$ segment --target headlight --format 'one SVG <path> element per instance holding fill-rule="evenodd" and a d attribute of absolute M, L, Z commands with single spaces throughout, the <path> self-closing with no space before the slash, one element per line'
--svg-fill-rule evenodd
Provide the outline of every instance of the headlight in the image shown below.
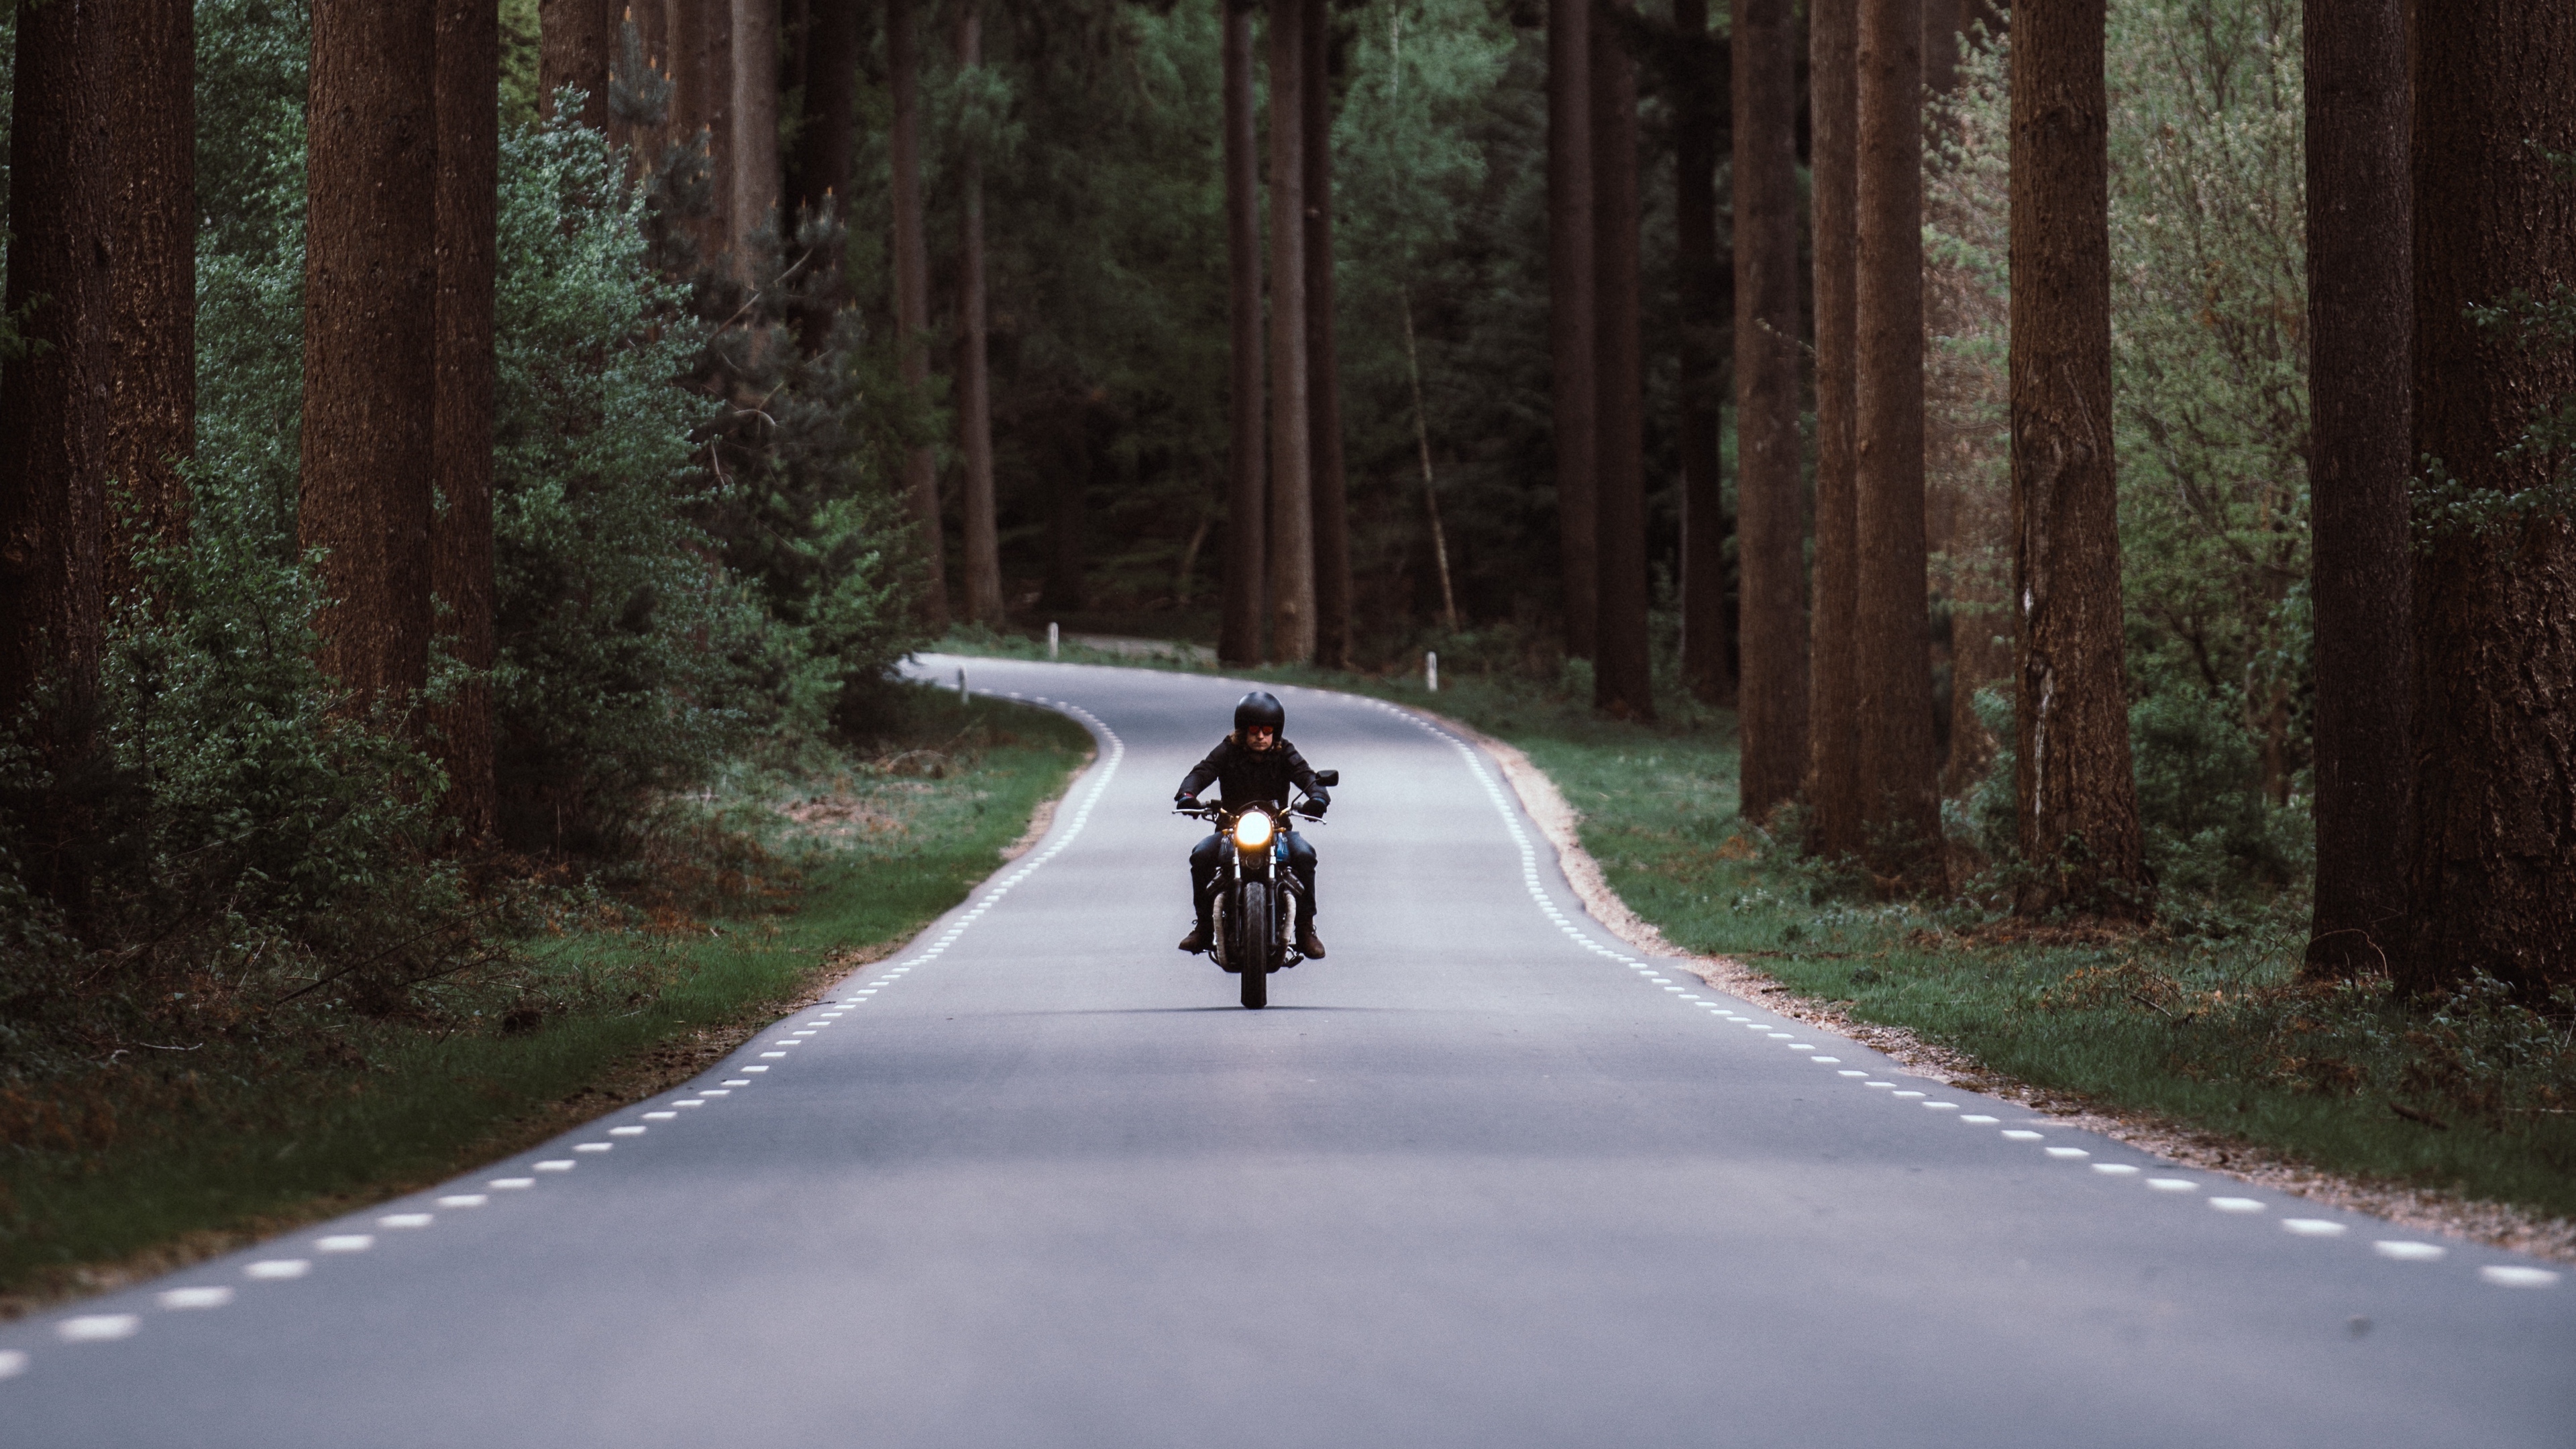
<path fill-rule="evenodd" d="M 1272 840 L 1274 825 L 1268 813 L 1257 809 L 1247 811 L 1239 817 L 1234 829 L 1235 844 L 1244 852 L 1256 852 L 1266 849 Z"/>

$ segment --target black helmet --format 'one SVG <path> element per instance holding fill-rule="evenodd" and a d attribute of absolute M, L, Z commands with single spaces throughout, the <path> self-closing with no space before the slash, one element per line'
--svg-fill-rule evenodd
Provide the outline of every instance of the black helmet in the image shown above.
<path fill-rule="evenodd" d="M 1239 732 L 1263 725 L 1284 732 L 1284 708 L 1276 697 L 1265 691 L 1255 691 L 1245 695 L 1238 701 L 1234 713 L 1234 728 Z"/>

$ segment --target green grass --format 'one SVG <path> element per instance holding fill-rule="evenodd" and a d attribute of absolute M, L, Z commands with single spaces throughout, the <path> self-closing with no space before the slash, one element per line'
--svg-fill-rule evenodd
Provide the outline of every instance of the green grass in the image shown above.
<path fill-rule="evenodd" d="M 81 1285 L 79 1269 L 197 1238 L 203 1247 L 380 1199 L 444 1177 L 604 1109 L 722 1047 L 724 1035 L 769 1019 L 857 953 L 907 938 L 993 871 L 1039 805 L 1062 788 L 1091 742 L 1079 726 L 1048 711 L 921 691 L 901 706 L 903 736 L 877 758 L 817 779 L 745 772 L 722 805 L 731 824 L 770 821 L 760 882 L 701 882 L 642 911 L 571 908 L 515 962 L 519 998 L 568 1003 L 533 1029 L 503 1032 L 498 1013 L 387 1021 L 349 1018 L 341 1029 L 283 1056 L 253 1029 L 207 1045 L 207 1070 L 160 1077 L 153 1093 L 103 1072 L 85 1101 L 52 1117 L 74 1141 L 56 1149 L 18 1144 L 0 1158 L 0 1289 L 42 1298 Z M 820 799 L 828 838 L 777 824 L 776 805 Z M 692 911 L 692 904 L 731 899 L 723 914 Z"/>
<path fill-rule="evenodd" d="M 1348 690 L 1432 709 L 1519 746 L 1583 815 L 1580 837 L 1624 902 L 1684 950 L 1735 957 L 1804 996 L 1963 1053 L 1993 1072 L 2075 1103 L 2141 1114 L 2256 1145 L 2336 1173 L 2576 1216 L 2576 1023 L 2565 1010 L 2544 1015 L 2476 991 L 2437 1005 L 2399 1003 L 2375 987 L 2314 991 L 2292 979 L 2307 920 L 2302 897 L 2175 903 L 2178 928 L 2121 937 L 2019 928 L 1963 901 L 1880 902 L 1739 818 L 1734 717 L 1666 695 L 1661 723 L 1633 725 L 1594 714 L 1578 666 L 1551 686 L 1508 675 L 1452 674 L 1435 695 L 1419 679 L 1277 667 L 1224 672 Z M 1025 640 L 984 644 L 985 649 L 1026 655 Z"/>
<path fill-rule="evenodd" d="M 2372 988 L 2317 991 L 2292 981 L 2303 913 L 2286 901 L 2274 928 L 2223 940 L 2134 937 L 2087 942 L 1910 903 L 1881 903 L 1744 831 L 1736 812 L 1732 742 L 1720 734 L 1578 738 L 1497 730 L 1525 750 L 1585 815 L 1580 835 L 1623 900 L 1686 951 L 1734 956 L 1811 999 L 1836 1002 L 1855 1019 L 1906 1028 L 2004 1076 L 2082 1103 L 2141 1113 L 2264 1146 L 2333 1172 L 2517 1204 L 2560 1215 L 2576 1213 L 2576 1048 L 2567 1024 L 2486 996 L 2411 1008 Z M 2397 1114 L 2398 1105 L 2442 1122 L 2441 1128 Z"/>

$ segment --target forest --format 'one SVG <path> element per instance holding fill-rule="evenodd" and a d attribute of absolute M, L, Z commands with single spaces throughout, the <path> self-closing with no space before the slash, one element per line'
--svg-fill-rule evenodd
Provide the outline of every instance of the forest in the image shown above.
<path fill-rule="evenodd" d="M 2576 1000 L 2576 181 L 2576 30 L 2550 8 L 2492 4 L 2409 34 L 2406 8 L 2267 0 L 1731 0 L 885 0 L 51 1 L 7 18 L 6 299 L 0 325 L 0 1026 L 26 1048 L 106 999 L 149 1016 L 205 978 L 337 984 L 370 1011 L 503 949 L 536 882 L 619 861 L 730 763 L 867 738 L 910 650 L 1075 627 L 1212 644 L 1230 665 L 1483 675 L 1589 700 L 1606 718 L 1738 731 L 1743 830 L 1843 869 L 1864 895 L 1956 900 L 1997 918 L 2114 923 L 2296 913 L 2312 980 L 2383 978 L 2420 993 L 2490 981 L 2540 1009 Z"/>

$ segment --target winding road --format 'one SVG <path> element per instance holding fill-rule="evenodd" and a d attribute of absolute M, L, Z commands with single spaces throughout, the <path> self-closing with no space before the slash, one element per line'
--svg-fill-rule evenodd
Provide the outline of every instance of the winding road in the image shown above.
<path fill-rule="evenodd" d="M 1869 1446 L 2549 1446 L 2576 1445 L 2576 1274 L 2199 1173 L 1939 1082 L 1662 967 L 1591 923 L 1490 760 L 1417 716 L 1362 698 L 1284 689 L 1292 739 L 1344 781 L 1321 828 L 1320 928 L 1333 954 L 1274 977 L 1269 1011 L 1234 1007 L 1232 978 L 1172 947 L 1188 924 L 1184 856 L 1195 828 L 1167 811 L 1174 783 L 1222 731 L 1239 683 L 1152 671 L 927 657 L 920 672 L 1072 712 L 1102 746 L 1044 839 L 896 957 L 863 971 L 693 1084 L 440 1188 L 0 1331 L 0 1445 L 37 1446 L 1101 1446 Z"/>

